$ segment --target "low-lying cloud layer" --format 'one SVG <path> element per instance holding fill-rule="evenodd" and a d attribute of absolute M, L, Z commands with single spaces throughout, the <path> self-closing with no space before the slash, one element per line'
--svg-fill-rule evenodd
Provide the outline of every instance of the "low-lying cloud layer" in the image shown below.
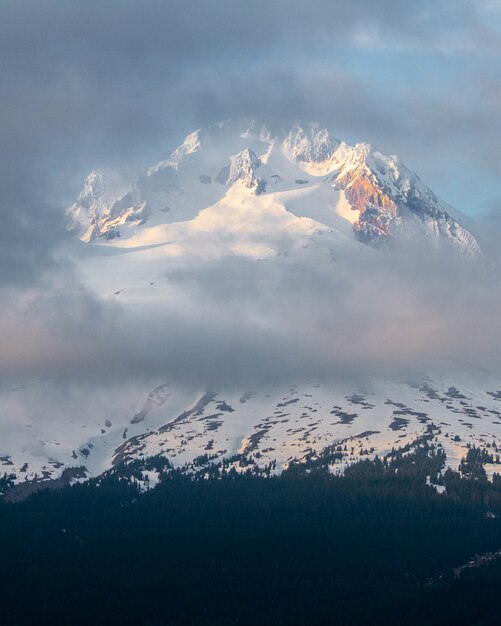
<path fill-rule="evenodd" d="M 102 386 L 166 380 L 193 387 L 227 387 L 248 388 L 257 385 L 323 380 L 368 384 L 372 378 L 390 377 L 401 380 L 433 370 L 447 372 L 498 368 L 501 348 L 501 330 L 496 312 L 501 308 L 501 290 L 490 272 L 481 272 L 453 259 L 408 252 L 357 251 L 337 259 L 304 251 L 295 256 L 257 261 L 235 256 L 209 261 L 169 265 L 165 277 L 170 296 L 139 303 L 121 302 L 120 297 L 102 299 L 83 288 L 69 276 L 58 284 L 47 284 L 45 293 L 13 293 L 8 311 L 0 321 L 0 377 L 11 386 L 47 379 L 66 385 Z"/>

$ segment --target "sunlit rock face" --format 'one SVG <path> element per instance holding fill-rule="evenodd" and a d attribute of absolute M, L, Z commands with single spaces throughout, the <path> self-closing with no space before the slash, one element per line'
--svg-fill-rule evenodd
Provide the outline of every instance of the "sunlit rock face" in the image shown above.
<path fill-rule="evenodd" d="M 378 245 L 382 242 L 388 242 L 401 222 L 397 203 L 380 187 L 376 178 L 369 168 L 363 163 L 355 170 L 349 170 L 336 178 L 335 183 L 336 188 L 344 190 L 347 199 L 353 210 L 358 211 L 359 217 L 354 226 L 354 232 L 361 241 Z"/>

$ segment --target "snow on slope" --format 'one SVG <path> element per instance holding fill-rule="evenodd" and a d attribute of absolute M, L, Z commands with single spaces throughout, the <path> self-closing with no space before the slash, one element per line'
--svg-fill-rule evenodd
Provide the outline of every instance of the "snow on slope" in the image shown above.
<path fill-rule="evenodd" d="M 206 454 L 214 463 L 237 454 L 246 462 L 236 464 L 237 468 L 253 466 L 279 471 L 293 462 L 304 462 L 316 458 L 328 447 L 333 446 L 342 453 L 331 464 L 331 472 L 342 472 L 344 467 L 363 458 L 373 458 L 410 444 L 427 434 L 446 451 L 448 466 L 456 468 L 470 445 L 489 449 L 494 456 L 501 451 L 501 391 L 474 386 L 455 387 L 443 381 L 439 387 L 428 381 L 419 383 L 381 383 L 368 390 L 354 390 L 338 384 L 310 384 L 259 391 L 219 392 L 201 389 L 181 392 L 167 383 L 158 386 L 137 403 L 137 410 L 127 410 L 122 402 L 104 418 L 102 414 L 74 416 L 74 428 L 63 432 L 52 432 L 50 423 L 43 434 L 39 432 L 27 444 L 26 436 L 12 428 L 10 441 L 1 441 L 11 453 L 0 452 L 1 470 L 16 475 L 16 482 L 59 477 L 67 467 L 85 467 L 86 476 L 98 475 L 114 464 L 164 454 L 178 467 L 189 465 Z M 19 436 L 24 443 L 13 451 L 11 445 Z M 489 473 L 501 470 L 501 464 L 487 467 Z M 37 426 L 26 421 L 18 430 Z"/>
<path fill-rule="evenodd" d="M 361 456 L 372 458 L 411 443 L 432 429 L 435 441 L 445 449 L 449 465 L 456 468 L 467 450 L 467 445 L 490 446 L 495 453 L 501 449 L 501 407 L 495 393 L 469 389 L 460 390 L 452 386 L 438 390 L 429 383 L 396 385 L 386 383 L 368 393 L 355 392 L 349 393 L 339 387 L 314 384 L 299 388 L 294 386 L 265 393 L 250 392 L 227 395 L 206 393 L 186 412 L 164 424 L 154 432 L 128 441 L 115 451 L 115 461 L 141 458 L 165 452 L 177 467 L 189 463 L 199 456 L 208 453 L 216 460 L 239 453 L 261 468 L 271 464 L 279 471 L 294 461 L 304 461 L 318 456 L 327 446 L 342 445 L 344 457 L 333 464 L 332 471 L 340 471 L 347 464 L 359 461 Z"/>

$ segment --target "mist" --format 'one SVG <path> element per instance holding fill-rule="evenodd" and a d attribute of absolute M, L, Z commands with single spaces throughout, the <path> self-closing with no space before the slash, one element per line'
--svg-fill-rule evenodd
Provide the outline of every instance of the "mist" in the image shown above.
<path fill-rule="evenodd" d="M 498 280 L 492 269 L 480 268 L 454 256 L 450 251 L 432 253 L 409 249 L 384 251 L 362 247 L 338 257 L 328 241 L 320 256 L 305 248 L 300 254 L 257 261 L 231 254 L 214 260 L 187 259 L 166 263 L 162 272 L 169 298 L 136 304 L 109 297 L 104 298 L 82 287 L 73 269 L 29 292 L 12 290 L 6 313 L 0 321 L 0 375 L 9 387 L 45 380 L 65 386 L 84 385 L 92 388 L 168 380 L 185 387 L 237 388 L 316 381 L 342 381 L 356 386 L 369 384 L 375 378 L 403 379 L 417 377 L 424 371 L 477 371 L 481 368 L 495 371 L 499 364 L 501 333 L 496 313 L 501 307 L 501 293 Z"/>

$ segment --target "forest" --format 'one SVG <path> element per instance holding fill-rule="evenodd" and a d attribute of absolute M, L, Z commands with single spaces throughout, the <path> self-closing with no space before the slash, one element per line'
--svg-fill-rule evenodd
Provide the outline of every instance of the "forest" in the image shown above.
<path fill-rule="evenodd" d="M 162 480 L 157 487 L 140 494 L 131 477 L 141 471 L 132 463 L 95 480 L 54 491 L 44 490 L 16 504 L 0 499 L 0 546 L 2 577 L 0 588 L 0 624 L 5 625 L 62 624 L 179 625 L 346 625 L 492 625 L 500 623 L 501 562 L 494 555 L 501 547 L 501 483 L 498 477 L 489 482 L 481 471 L 482 455 L 473 449 L 458 473 L 448 470 L 440 475 L 446 493 L 441 493 L 425 479 L 444 467 L 440 452 L 424 442 L 409 454 L 396 453 L 390 458 L 363 461 L 347 469 L 343 476 L 332 475 L 323 464 L 306 467 L 296 464 L 279 476 L 259 476 L 249 472 L 224 471 L 215 476 L 189 475 L 172 469 L 164 458 Z M 474 556 L 488 554 L 478 566 Z"/>

